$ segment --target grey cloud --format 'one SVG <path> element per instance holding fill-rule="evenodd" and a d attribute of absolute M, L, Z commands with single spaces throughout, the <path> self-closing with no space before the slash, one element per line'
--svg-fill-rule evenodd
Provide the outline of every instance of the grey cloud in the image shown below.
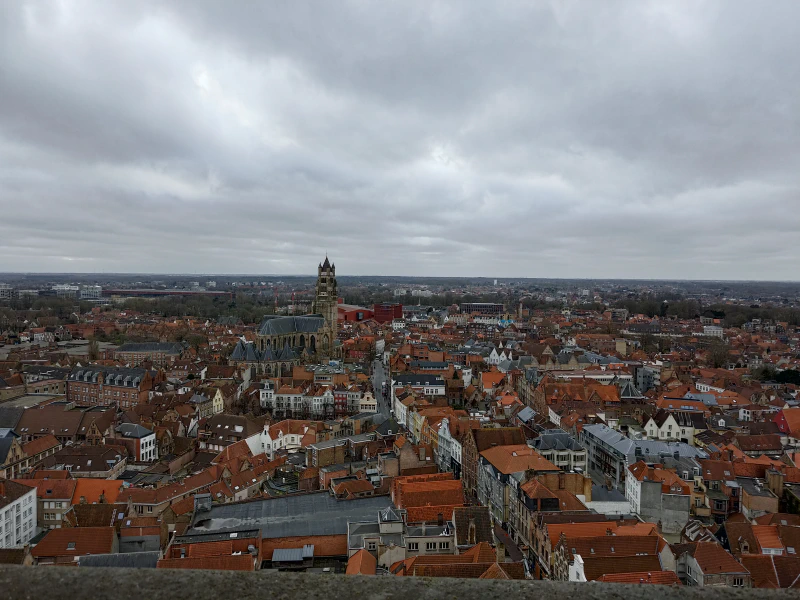
<path fill-rule="evenodd" d="M 29 2 L 5 3 L 0 11 L 0 270 L 309 273 L 326 250 L 344 274 L 795 279 L 800 221 L 800 41 L 794 32 L 800 10 L 795 2 L 539 2 L 257 3 L 235 4 L 190 0 L 170 3 Z"/>

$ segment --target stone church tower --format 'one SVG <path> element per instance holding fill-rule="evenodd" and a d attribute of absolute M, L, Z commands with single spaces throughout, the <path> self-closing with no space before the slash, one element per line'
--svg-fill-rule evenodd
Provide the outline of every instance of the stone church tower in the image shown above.
<path fill-rule="evenodd" d="M 338 324 L 338 295 L 335 271 L 335 265 L 331 264 L 327 256 L 324 263 L 319 265 L 315 299 L 312 308 L 312 313 L 322 315 L 325 320 L 324 331 L 320 331 L 321 342 L 320 346 L 323 352 L 329 356 L 333 356 L 333 349 L 337 338 Z"/>

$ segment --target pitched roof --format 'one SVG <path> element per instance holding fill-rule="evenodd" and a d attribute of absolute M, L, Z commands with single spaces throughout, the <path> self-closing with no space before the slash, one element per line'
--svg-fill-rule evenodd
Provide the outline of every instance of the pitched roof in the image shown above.
<path fill-rule="evenodd" d="M 22 444 L 22 448 L 26 455 L 30 457 L 60 445 L 60 443 L 52 434 L 48 434 L 41 437 L 36 438 L 26 443 Z"/>
<path fill-rule="evenodd" d="M 479 454 L 502 473 L 507 474 L 522 472 L 531 469 L 537 472 L 559 472 L 560 469 L 533 449 L 525 444 L 492 447 Z"/>
<path fill-rule="evenodd" d="M 595 581 L 607 583 L 642 584 L 681 585 L 682 584 L 676 573 L 672 571 L 656 571 L 654 572 L 635 572 L 608 574 L 600 577 Z"/>
<path fill-rule="evenodd" d="M 88 504 L 99 503 L 101 495 L 104 496 L 104 501 L 111 504 L 116 503 L 123 485 L 123 480 L 113 480 L 86 478 L 78 478 L 76 481 L 76 487 L 73 497 L 72 504 L 78 504 L 83 496 Z"/>
<path fill-rule="evenodd" d="M 64 518 L 74 527 L 106 527 L 115 525 L 117 515 L 122 511 L 119 507 L 113 504 L 75 504 L 65 513 Z"/>
<path fill-rule="evenodd" d="M 581 555 L 584 562 L 584 571 L 587 581 L 594 581 L 605 575 L 638 572 L 657 572 L 662 569 L 658 555 L 631 556 L 619 557 L 593 557 Z"/>
<path fill-rule="evenodd" d="M 238 555 L 229 555 L 211 556 L 196 558 L 162 559 L 157 562 L 157 568 L 178 569 L 200 569 L 234 571 L 255 571 L 255 560 L 253 556 L 247 553 Z"/>
<path fill-rule="evenodd" d="M 800 583 L 800 557 L 750 554 L 740 556 L 740 561 L 750 573 L 753 581 L 753 587 L 760 588 L 781 588 L 798 587 Z"/>
<path fill-rule="evenodd" d="M 33 490 L 34 486 L 14 480 L 0 480 L 0 509 L 11 504 Z M 19 510 L 19 505 L 16 509 Z"/>
<path fill-rule="evenodd" d="M 92 554 L 107 554 L 112 552 L 116 535 L 114 528 L 110 527 L 62 528 L 50 530 L 32 550 L 32 555 L 37 558 L 48 557 L 65 557 Z"/>
<path fill-rule="evenodd" d="M 364 549 L 360 549 L 347 561 L 346 575 L 376 575 L 377 561 L 374 556 Z"/>
<path fill-rule="evenodd" d="M 463 506 L 454 508 L 452 513 L 452 517 L 456 533 L 456 544 L 460 546 L 485 542 L 491 543 L 493 539 L 491 520 L 488 506 Z M 474 527 L 474 537 L 471 535 L 471 527 Z"/>
<path fill-rule="evenodd" d="M 493 446 L 514 445 L 525 444 L 526 438 L 521 428 L 515 427 L 511 428 L 487 428 L 470 430 L 471 434 L 474 438 L 477 449 L 479 453 Z"/>
<path fill-rule="evenodd" d="M 348 552 L 347 534 L 339 534 L 335 535 L 315 536 L 293 536 L 278 538 L 263 538 L 261 544 L 262 560 L 271 560 L 274 550 L 279 549 L 285 549 L 302 547 L 308 545 L 314 545 L 314 555 L 317 557 L 332 557 L 347 556 Z"/>
<path fill-rule="evenodd" d="M 76 480 L 70 479 L 57 480 L 45 479 L 25 479 L 23 480 L 13 480 L 28 486 L 37 488 L 37 497 L 40 499 L 54 499 L 65 500 L 71 503 L 75 490 L 77 484 Z"/>
<path fill-rule="evenodd" d="M 689 544 L 680 544 L 678 547 L 682 550 L 687 551 L 694 557 L 704 574 L 737 573 L 747 573 L 748 571 L 729 553 L 718 544 L 713 542 L 697 542 Z"/>

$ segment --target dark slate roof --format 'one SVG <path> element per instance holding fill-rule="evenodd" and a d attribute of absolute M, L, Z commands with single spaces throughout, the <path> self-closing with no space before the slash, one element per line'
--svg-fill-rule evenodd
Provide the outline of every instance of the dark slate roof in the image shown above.
<path fill-rule="evenodd" d="M 15 429 L 25 409 L 26 408 L 19 406 L 21 407 L 0 407 L 0 428 L 6 428 Z"/>
<path fill-rule="evenodd" d="M 123 344 L 117 348 L 116 352 L 163 352 L 167 354 L 180 354 L 183 350 L 183 346 L 179 343 L 144 342 L 140 343 L 127 343 Z"/>
<path fill-rule="evenodd" d="M 308 494 L 287 496 L 237 503 L 213 505 L 210 511 L 197 513 L 193 525 L 181 539 L 210 534 L 239 531 L 244 529 L 261 528 L 263 537 L 270 538 L 305 536 L 343 535 L 347 533 L 347 522 L 374 521 L 377 512 L 393 504 L 388 496 L 378 496 L 348 500 L 338 500 L 326 492 Z"/>
<path fill-rule="evenodd" d="M 398 434 L 402 428 L 400 424 L 393 418 L 388 418 L 379 425 L 376 430 L 377 433 L 384 436 L 392 434 L 393 435 Z"/>
<path fill-rule="evenodd" d="M 408 374 L 397 375 L 395 378 L 396 383 L 400 385 L 423 385 L 442 386 L 444 385 L 444 381 L 441 376 L 430 374 L 417 374 L 412 373 Z"/>
<path fill-rule="evenodd" d="M 0 464 L 5 464 L 14 439 L 19 436 L 12 430 L 8 428 L 4 428 L 0 430 Z"/>
<path fill-rule="evenodd" d="M 569 434 L 562 430 L 552 430 L 543 433 L 537 438 L 531 441 L 530 445 L 538 451 L 553 450 L 566 450 L 579 451 L 584 449 L 582 445 L 578 442 Z"/>
<path fill-rule="evenodd" d="M 78 566 L 83 567 L 104 567 L 127 568 L 155 568 L 160 555 L 160 551 L 148 551 L 146 552 L 135 552 L 111 554 L 101 554 L 81 556 L 78 559 Z"/>
<path fill-rule="evenodd" d="M 119 539 L 119 552 L 125 554 L 160 551 L 160 535 L 149 535 L 147 536 L 124 536 Z"/>
<path fill-rule="evenodd" d="M 316 333 L 324 326 L 325 322 L 324 318 L 320 315 L 290 316 L 277 316 L 269 315 L 264 317 L 258 331 L 259 335 L 283 335 L 293 333 Z"/>
<path fill-rule="evenodd" d="M 23 365 L 23 373 L 28 374 L 32 374 L 46 377 L 50 379 L 66 379 L 70 372 L 70 368 L 64 368 L 48 366 L 32 365 Z"/>
<path fill-rule="evenodd" d="M 229 359 L 236 361 L 256 362 L 287 361 L 296 360 L 302 353 L 302 348 L 292 349 L 287 342 L 283 348 L 278 348 L 274 352 L 269 344 L 262 353 L 253 342 L 243 342 L 241 339 L 236 345 Z"/>
<path fill-rule="evenodd" d="M 86 367 L 76 367 L 72 369 L 68 379 L 71 381 L 88 381 L 93 383 L 97 383 L 97 377 L 102 374 L 107 385 L 116 385 L 132 387 L 137 387 L 145 375 L 147 371 L 141 368 L 115 368 L 100 366 L 88 366 Z"/>
<path fill-rule="evenodd" d="M 438 361 L 411 361 L 411 368 L 419 368 L 442 369 L 447 369 L 450 363 Z"/>
<path fill-rule="evenodd" d="M 152 431 L 138 424 L 123 423 L 115 430 L 127 438 L 134 438 L 138 439 L 146 437 L 153 434 Z"/>

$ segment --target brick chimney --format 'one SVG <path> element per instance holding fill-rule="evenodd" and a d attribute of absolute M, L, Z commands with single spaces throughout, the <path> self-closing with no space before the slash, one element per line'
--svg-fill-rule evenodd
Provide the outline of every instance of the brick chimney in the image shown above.
<path fill-rule="evenodd" d="M 498 541 L 496 544 L 496 560 L 499 564 L 505 562 L 505 545 Z"/>

